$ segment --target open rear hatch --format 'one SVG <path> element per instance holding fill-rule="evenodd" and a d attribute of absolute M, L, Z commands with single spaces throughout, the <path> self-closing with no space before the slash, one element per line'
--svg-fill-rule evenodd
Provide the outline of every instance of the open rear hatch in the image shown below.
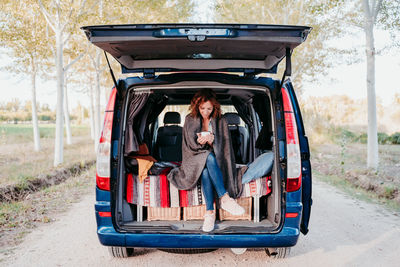
<path fill-rule="evenodd" d="M 82 27 L 90 42 L 112 55 L 121 65 L 122 73 L 143 73 L 143 76 L 157 72 L 188 71 L 199 71 L 210 72 L 214 71 L 231 72 L 242 72 L 246 74 L 269 73 L 276 73 L 278 64 L 287 56 L 285 75 L 290 75 L 290 56 L 294 48 L 306 40 L 311 28 L 304 26 L 218 24 L 178 24 L 152 24 L 150 25 L 128 25 L 90 26 Z M 133 218 L 134 213 L 140 214 L 141 207 L 133 205 L 127 206 L 125 201 L 123 206 L 118 204 L 116 210 L 118 214 L 116 222 L 125 231 L 131 232 L 135 231 L 165 233 L 174 233 L 178 231 L 182 233 L 198 233 L 202 222 L 164 221 L 157 222 L 138 220 L 142 215 Z M 230 221 L 219 225 L 218 233 L 241 233 L 274 232 L 277 220 L 273 210 L 267 212 L 273 216 L 260 222 L 251 223 Z M 279 192 L 265 200 L 266 206 L 276 210 L 280 206 L 280 191 L 272 189 L 272 193 Z M 122 188 L 118 195 L 117 199 L 122 200 Z M 153 93 L 158 89 L 156 85 L 153 85 Z M 198 83 L 198 88 L 202 88 L 203 84 Z M 278 183 L 273 181 L 272 184 L 278 187 Z M 131 212 L 133 217 L 125 216 Z M 165 89 L 160 88 L 159 92 Z"/>
<path fill-rule="evenodd" d="M 298 26 L 235 24 L 161 24 L 135 25 L 124 25 L 90 26 L 82 27 L 90 42 L 112 55 L 121 65 L 123 73 L 141 72 L 145 74 L 150 72 L 188 71 L 192 70 L 240 72 L 249 73 L 276 73 L 279 62 L 286 56 L 290 56 L 294 48 L 306 40 L 311 28 L 304 26 Z"/>

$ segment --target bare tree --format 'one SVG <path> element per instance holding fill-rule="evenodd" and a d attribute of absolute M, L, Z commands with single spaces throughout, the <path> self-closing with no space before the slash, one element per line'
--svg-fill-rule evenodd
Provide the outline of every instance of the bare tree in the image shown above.
<path fill-rule="evenodd" d="M 68 84 L 68 75 L 67 72 L 65 76 L 64 91 L 64 117 L 66 133 L 66 141 L 68 145 L 71 144 L 72 144 L 72 136 L 70 124 L 69 104 L 68 99 L 68 92 L 67 88 Z"/>
<path fill-rule="evenodd" d="M 145 1 L 123 1 L 119 0 L 113 1 L 107 1 L 99 0 L 96 7 L 91 10 L 91 16 L 89 20 L 91 24 L 130 23 L 133 19 L 142 23 L 169 22 L 188 18 L 193 4 L 189 1 L 181 0 L 172 1 L 166 0 L 155 1 L 150 5 Z M 93 113 L 95 150 L 96 151 L 101 131 L 101 97 L 106 79 L 103 74 L 107 67 L 103 59 L 104 55 L 100 48 L 95 47 L 89 51 L 89 55 L 91 66 L 95 76 L 94 85 L 92 93 L 94 100 L 91 99 L 92 106 L 91 115 Z M 107 85 L 110 84 L 108 79 Z"/>
<path fill-rule="evenodd" d="M 302 0 L 297 1 L 291 0 L 270 1 L 252 0 L 235 1 L 231 0 L 217 0 L 219 10 L 218 15 L 223 21 L 232 22 L 246 21 L 250 17 L 261 23 L 304 24 L 312 26 L 313 30 L 306 43 L 294 52 L 293 61 L 294 68 L 293 77 L 297 85 L 301 85 L 301 80 L 309 77 L 313 77 L 327 70 L 330 65 L 329 58 L 332 54 L 352 55 L 350 61 L 356 62 L 354 50 L 332 49 L 325 42 L 332 37 L 338 37 L 338 33 L 349 31 L 348 27 L 353 28 L 353 26 L 363 30 L 366 38 L 367 78 L 368 106 L 368 147 L 367 166 L 376 170 L 378 166 L 378 149 L 375 83 L 375 60 L 374 27 L 382 7 L 387 15 L 385 18 L 380 17 L 380 22 L 384 21 L 388 25 L 399 30 L 399 15 L 400 5 L 398 1 L 366 0 L 343 1 L 339 0 L 312 0 L 308 1 Z"/>
<path fill-rule="evenodd" d="M 48 65 L 47 59 L 49 55 L 49 43 L 45 39 L 45 27 L 46 23 L 43 18 L 33 11 L 38 8 L 36 1 L 5 1 L 2 5 L 1 20 L 7 22 L 0 25 L 0 43 L 5 47 L 8 54 L 13 60 L 13 64 L 5 68 L 12 73 L 21 73 L 30 75 L 31 86 L 32 118 L 34 148 L 35 152 L 40 150 L 40 136 L 38 124 L 36 92 L 36 83 L 38 74 L 42 72 Z"/>
<path fill-rule="evenodd" d="M 64 116 L 66 132 L 66 140 L 68 145 L 72 144 L 72 135 L 70 121 L 70 117 L 68 97 L 68 81 L 71 77 L 75 75 L 76 73 L 70 69 L 72 65 L 73 65 L 81 59 L 87 53 L 89 46 L 89 45 L 86 46 L 86 50 L 82 52 L 80 52 L 78 48 L 77 50 L 78 43 L 82 41 L 77 38 L 70 38 L 72 44 L 73 42 L 72 49 L 68 49 L 69 55 L 68 59 L 69 61 L 64 69 L 65 80 L 64 85 Z M 80 53 L 77 56 L 76 53 Z M 75 58 L 71 59 L 71 56 Z"/>
<path fill-rule="evenodd" d="M 377 124 L 376 105 L 375 82 L 375 55 L 374 32 L 374 26 L 377 20 L 378 15 L 382 5 L 382 0 L 362 0 L 364 17 L 364 29 L 366 40 L 366 44 L 367 72 L 367 86 L 368 108 L 368 148 L 367 167 L 377 170 L 379 160 L 378 147 Z"/>
<path fill-rule="evenodd" d="M 340 7 L 340 0 L 278 0 L 274 1 L 254 0 L 244 0 L 240 1 L 228 0 L 215 0 L 216 4 L 216 10 L 215 14 L 217 22 L 232 23 L 280 24 L 301 25 L 305 25 L 313 27 L 311 34 L 307 37 L 307 41 L 296 49 L 293 53 L 292 60 L 293 69 L 292 72 L 292 80 L 296 86 L 296 91 L 301 94 L 302 82 L 305 80 L 313 81 L 318 74 L 326 73 L 332 63 L 328 60 L 331 53 L 331 47 L 325 44 L 332 37 L 336 37 L 341 30 L 335 22 L 337 18 L 331 14 L 339 13 Z M 285 68 L 280 68 L 275 78 L 281 78 Z"/>
<path fill-rule="evenodd" d="M 93 114 L 94 130 L 95 150 L 97 150 L 98 141 L 100 137 L 101 125 L 100 126 L 101 121 L 101 117 L 100 110 L 101 110 L 100 101 L 101 87 L 100 80 L 101 74 L 104 70 L 105 68 L 106 67 L 101 65 L 101 58 L 102 54 L 100 49 L 96 48 L 95 49 L 95 55 L 93 55 L 89 54 L 90 59 L 93 67 L 95 71 L 95 80 L 94 93 L 93 95 L 91 91 L 92 97 L 94 94 Z"/>
<path fill-rule="evenodd" d="M 39 2 L 40 9 L 48 24 L 55 34 L 55 43 L 56 49 L 55 58 L 57 85 L 57 96 L 56 119 L 55 149 L 54 156 L 54 166 L 57 166 L 63 162 L 63 120 L 64 98 L 64 78 L 65 72 L 72 64 L 76 62 L 75 60 L 71 61 L 68 65 L 64 66 L 64 48 L 70 39 L 74 31 L 69 28 L 74 28 L 77 22 L 85 10 L 86 0 L 81 0 L 79 4 L 76 5 L 73 0 L 69 1 L 53 0 L 46 8 L 44 5 L 42 0 L 38 0 Z"/>

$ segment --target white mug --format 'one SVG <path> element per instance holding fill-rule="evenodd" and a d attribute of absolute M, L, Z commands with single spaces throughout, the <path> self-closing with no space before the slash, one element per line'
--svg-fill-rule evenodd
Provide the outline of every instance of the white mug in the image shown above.
<path fill-rule="evenodd" d="M 200 133 L 202 137 L 203 136 L 206 136 L 210 134 L 210 132 L 206 131 L 204 131 Z"/>

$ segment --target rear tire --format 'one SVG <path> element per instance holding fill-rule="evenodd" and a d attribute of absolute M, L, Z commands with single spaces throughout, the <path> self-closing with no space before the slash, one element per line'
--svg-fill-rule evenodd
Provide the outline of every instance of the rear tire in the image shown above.
<path fill-rule="evenodd" d="M 134 252 L 134 248 L 120 247 L 108 247 L 108 248 L 110 255 L 116 258 L 126 258 L 132 256 Z"/>
<path fill-rule="evenodd" d="M 218 249 L 209 249 L 185 248 L 176 248 L 172 249 L 159 249 L 159 250 L 170 253 L 181 254 L 193 254 L 206 253 L 211 252 L 216 250 Z"/>
<path fill-rule="evenodd" d="M 279 248 L 265 248 L 265 251 L 268 256 L 272 258 L 285 258 L 289 256 L 290 252 L 290 247 L 281 247 Z"/>
<path fill-rule="evenodd" d="M 231 248 L 231 252 L 236 255 L 241 255 L 245 253 L 247 249 L 248 248 Z"/>

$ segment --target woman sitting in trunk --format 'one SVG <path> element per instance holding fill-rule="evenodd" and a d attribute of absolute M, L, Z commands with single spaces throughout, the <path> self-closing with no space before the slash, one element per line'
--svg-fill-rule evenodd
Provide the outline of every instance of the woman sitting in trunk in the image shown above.
<path fill-rule="evenodd" d="M 216 98 L 216 94 L 210 89 L 203 89 L 196 93 L 191 102 L 190 109 L 190 114 L 186 116 L 183 131 L 182 154 L 182 165 L 178 168 L 173 169 L 168 175 L 168 179 L 179 189 L 184 190 L 188 190 L 194 188 L 201 176 L 202 188 L 206 204 L 206 211 L 202 231 L 209 232 L 214 229 L 215 218 L 214 203 L 214 191 L 216 192 L 221 204 L 221 208 L 229 212 L 234 215 L 240 215 L 244 213 L 243 207 L 239 206 L 233 198 L 239 197 L 241 192 L 241 177 L 237 176 L 228 125 L 224 118 L 221 115 L 220 105 Z"/>

